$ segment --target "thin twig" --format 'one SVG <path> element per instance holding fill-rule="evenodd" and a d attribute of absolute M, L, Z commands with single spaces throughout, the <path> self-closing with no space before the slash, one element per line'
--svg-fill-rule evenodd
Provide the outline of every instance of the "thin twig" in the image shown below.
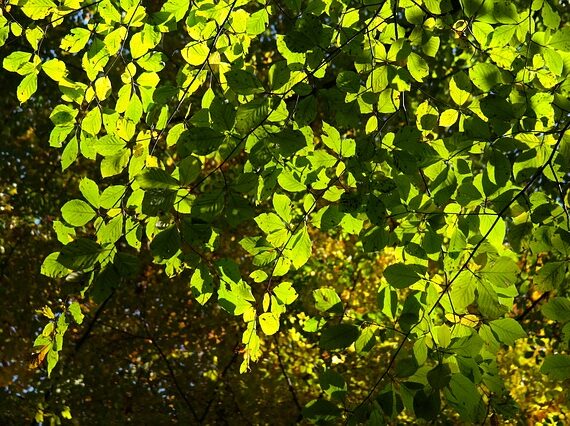
<path fill-rule="evenodd" d="M 143 318 L 143 322 L 149 339 L 166 366 L 173 383 L 176 389 L 191 413 L 195 420 L 199 420 L 196 412 L 190 401 L 183 390 L 169 361 L 166 355 L 158 344 L 156 340 L 152 335 L 149 327 L 147 322 Z"/>
<path fill-rule="evenodd" d="M 289 391 L 291 394 L 293 401 L 299 412 L 299 416 L 298 421 L 299 421 L 301 417 L 302 407 L 300 403 L 298 398 L 297 393 L 287 372 L 280 352 L 279 342 L 277 336 L 274 336 L 275 350 L 279 365 L 279 366 L 287 384 Z"/>

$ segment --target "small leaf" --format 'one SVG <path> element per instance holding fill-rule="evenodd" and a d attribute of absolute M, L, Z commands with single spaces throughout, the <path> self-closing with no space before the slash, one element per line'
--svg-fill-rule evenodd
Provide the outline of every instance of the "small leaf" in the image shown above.
<path fill-rule="evenodd" d="M 295 233 L 290 240 L 289 244 L 287 246 L 287 252 L 286 256 L 291 260 L 294 267 L 298 269 L 304 265 L 308 261 L 311 256 L 312 250 L 312 242 L 308 233 L 306 226 L 303 226 L 303 228 Z"/>
<path fill-rule="evenodd" d="M 267 335 L 272 335 L 276 333 L 279 329 L 279 317 L 277 314 L 270 312 L 259 315 L 259 322 L 263 332 Z"/>
<path fill-rule="evenodd" d="M 71 200 L 64 205 L 61 210 L 64 220 L 69 224 L 73 226 L 82 226 L 92 220 L 96 215 L 96 213 L 91 206 L 85 202 L 81 200 Z"/>
<path fill-rule="evenodd" d="M 376 326 L 370 326 L 363 329 L 355 343 L 355 349 L 357 353 L 361 354 L 365 354 L 369 352 L 375 345 L 377 341 L 376 332 Z"/>
<path fill-rule="evenodd" d="M 16 51 L 5 57 L 3 61 L 3 67 L 8 71 L 12 72 L 16 72 L 31 60 L 33 54 L 26 52 Z"/>
<path fill-rule="evenodd" d="M 72 316 L 74 320 L 77 324 L 81 324 L 82 323 L 84 318 L 84 314 L 82 313 L 80 304 L 76 301 L 74 301 L 69 307 L 68 309 Z"/>
<path fill-rule="evenodd" d="M 276 212 L 279 216 L 285 223 L 290 223 L 292 219 L 292 208 L 291 201 L 287 195 L 283 194 L 275 193 L 273 197 L 273 205 Z"/>
<path fill-rule="evenodd" d="M 99 208 L 100 204 L 100 196 L 99 189 L 96 183 L 92 180 L 86 177 L 81 179 L 79 184 L 79 188 L 83 196 L 90 204 L 96 208 Z"/>
<path fill-rule="evenodd" d="M 70 270 L 58 262 L 59 252 L 54 252 L 47 256 L 44 260 L 41 266 L 41 274 L 53 278 L 60 278 L 64 277 L 71 272 Z"/>
<path fill-rule="evenodd" d="M 177 253 L 180 248 L 180 236 L 176 225 L 172 225 L 157 234 L 153 239 L 150 246 L 153 256 L 158 257 L 161 259 L 170 259 Z"/>
<path fill-rule="evenodd" d="M 52 59 L 47 61 L 42 64 L 42 70 L 52 79 L 57 82 L 64 80 L 67 74 L 67 70 L 66 66 L 64 62 L 58 59 Z"/>
<path fill-rule="evenodd" d="M 420 56 L 412 51 L 408 57 L 408 61 L 407 66 L 408 70 L 414 79 L 419 82 L 423 82 L 424 78 L 429 75 L 429 67 L 426 61 Z"/>
<path fill-rule="evenodd" d="M 201 265 L 197 268 L 196 268 L 191 278 L 190 285 L 192 292 L 197 301 L 202 305 L 203 305 L 209 300 L 213 293 L 213 282 L 212 277 L 208 269 L 205 266 Z"/>
<path fill-rule="evenodd" d="M 290 282 L 282 282 L 276 286 L 273 290 L 274 294 L 281 303 L 285 305 L 288 305 L 292 303 L 297 299 L 298 295 Z"/>
<path fill-rule="evenodd" d="M 322 312 L 337 313 L 342 313 L 343 309 L 342 301 L 336 292 L 333 288 L 320 288 L 313 291 L 313 296 L 315 300 L 315 306 L 318 310 Z"/>
<path fill-rule="evenodd" d="M 20 83 L 17 88 L 17 97 L 20 103 L 24 103 L 36 92 L 37 88 L 37 76 L 34 72 L 30 74 L 26 75 Z"/>
<path fill-rule="evenodd" d="M 472 88 L 472 84 L 468 77 L 465 73 L 461 71 L 453 76 L 450 81 L 449 86 L 450 93 L 451 97 L 456 104 L 460 106 L 466 104 L 470 97 L 470 92 Z"/>

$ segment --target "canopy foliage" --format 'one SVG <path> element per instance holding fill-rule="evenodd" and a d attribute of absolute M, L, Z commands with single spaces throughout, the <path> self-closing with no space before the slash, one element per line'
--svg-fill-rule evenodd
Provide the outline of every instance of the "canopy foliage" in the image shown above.
<path fill-rule="evenodd" d="M 104 395 L 119 377 L 133 385 L 128 397 L 146 410 L 143 418 L 133 414 L 131 401 L 122 405 L 126 419 L 199 423 L 265 421 L 263 404 L 248 408 L 247 396 L 273 388 L 274 406 L 292 404 L 286 423 L 301 419 L 318 423 L 383 424 L 400 420 L 481 423 L 514 418 L 519 411 L 500 365 L 507 348 L 530 335 L 537 378 L 551 384 L 570 379 L 570 304 L 568 281 L 570 250 L 570 29 L 567 4 L 557 0 L 359 0 L 167 0 L 7 0 L 0 16 L 2 84 L 11 100 L 3 110 L 17 117 L 10 125 L 13 136 L 33 127 L 39 150 L 57 153 L 61 169 L 49 172 L 57 182 L 44 209 L 61 207 L 52 223 L 54 251 L 42 260 L 41 271 L 55 291 L 36 300 L 43 323 L 33 343 L 35 367 L 45 368 L 44 385 L 72 390 L 79 383 L 94 390 L 88 402 L 99 408 L 95 420 L 117 415 Z M 68 400 L 46 400 L 35 410 L 37 422 L 72 418 Z M 105 363 L 103 341 L 90 338 L 97 326 L 129 340 L 110 351 L 119 362 Z M 81 381 L 88 376 L 72 359 L 85 356 L 107 381 Z M 233 379 L 246 392 L 215 385 L 233 373 L 234 363 L 240 366 Z M 66 353 L 71 333 L 82 335 Z M 29 205 L 28 221 L 39 211 Z"/>

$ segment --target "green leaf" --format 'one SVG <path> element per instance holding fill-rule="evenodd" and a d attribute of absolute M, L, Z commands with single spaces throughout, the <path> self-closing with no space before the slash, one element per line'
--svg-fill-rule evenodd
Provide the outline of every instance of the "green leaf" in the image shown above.
<path fill-rule="evenodd" d="M 95 94 L 97 98 L 101 101 L 105 100 L 111 94 L 112 90 L 112 85 L 110 80 L 107 76 L 103 76 L 98 78 L 95 82 L 94 86 L 95 90 Z"/>
<path fill-rule="evenodd" d="M 522 338 L 528 336 L 520 324 L 514 319 L 510 318 L 504 318 L 502 319 L 494 320 L 489 323 L 491 329 L 497 338 L 499 342 L 503 343 L 510 346 L 514 344 L 517 339 Z"/>
<path fill-rule="evenodd" d="M 291 201 L 287 195 L 283 194 L 275 193 L 273 197 L 273 205 L 276 212 L 279 216 L 285 223 L 290 223 L 292 219 L 292 208 Z"/>
<path fill-rule="evenodd" d="M 325 122 L 323 122 L 323 129 L 324 133 L 322 137 L 323 143 L 337 154 L 342 157 L 350 157 L 355 155 L 356 145 L 354 139 L 342 139 L 338 130 L 331 126 Z"/>
<path fill-rule="evenodd" d="M 461 106 L 467 103 L 469 99 L 472 86 L 471 82 L 469 78 L 465 73 L 461 71 L 452 77 L 449 84 L 449 88 L 451 97 L 456 104 Z"/>
<path fill-rule="evenodd" d="M 272 335 L 276 333 L 279 329 L 279 317 L 276 313 L 269 312 L 259 315 L 259 322 L 262 330 L 267 336 Z"/>
<path fill-rule="evenodd" d="M 292 262 L 293 266 L 297 269 L 301 267 L 310 259 L 312 251 L 312 242 L 308 233 L 306 226 L 304 226 L 293 235 L 286 247 L 287 251 L 286 255 Z"/>
<path fill-rule="evenodd" d="M 100 207 L 100 195 L 98 185 L 92 180 L 86 177 L 81 179 L 79 185 L 79 189 L 84 198 L 90 203 L 93 207 L 98 208 Z"/>
<path fill-rule="evenodd" d="M 502 218 L 498 218 L 494 216 L 488 215 L 479 215 L 480 232 L 482 236 L 486 235 L 488 231 L 487 241 L 498 249 L 502 249 L 505 237 L 506 231 L 506 226 L 505 222 Z"/>
<path fill-rule="evenodd" d="M 306 186 L 301 183 L 295 178 L 291 172 L 284 170 L 278 175 L 278 182 L 281 187 L 285 190 L 291 192 L 299 192 L 307 190 Z"/>
<path fill-rule="evenodd" d="M 551 37 L 547 44 L 548 47 L 566 52 L 570 52 L 570 27 L 564 27 L 564 28 L 557 30 Z"/>
<path fill-rule="evenodd" d="M 319 384 L 322 390 L 329 398 L 333 398 L 342 401 L 347 393 L 347 386 L 346 382 L 342 376 L 338 373 L 332 370 L 327 370 L 319 376 Z"/>
<path fill-rule="evenodd" d="M 122 185 L 111 185 L 104 190 L 99 199 L 100 207 L 108 209 L 116 208 L 120 206 L 120 202 L 125 195 L 126 187 Z"/>
<path fill-rule="evenodd" d="M 570 321 L 570 299 L 563 297 L 555 297 L 547 303 L 541 307 L 541 311 L 544 316 L 549 319 L 562 322 L 566 322 Z"/>
<path fill-rule="evenodd" d="M 136 176 L 136 180 L 142 189 L 175 189 L 179 187 L 177 180 L 164 170 L 156 168 L 149 168 L 140 174 Z"/>
<path fill-rule="evenodd" d="M 408 57 L 408 61 L 407 66 L 408 70 L 414 79 L 419 82 L 423 82 L 425 78 L 429 75 L 429 67 L 426 61 L 420 56 L 412 51 Z"/>
<path fill-rule="evenodd" d="M 59 359 L 59 353 L 55 350 L 52 347 L 47 354 L 47 369 L 48 377 L 50 376 Z"/>
<path fill-rule="evenodd" d="M 223 134 L 211 128 L 199 127 L 193 127 L 181 135 L 181 137 L 177 143 L 177 150 L 182 157 L 186 157 L 192 154 L 203 155 L 207 155 L 219 149 L 225 138 Z"/>
<path fill-rule="evenodd" d="M 114 244 L 120 239 L 123 234 L 123 215 L 118 215 L 105 223 L 103 222 L 99 227 L 97 233 L 98 241 L 101 243 L 109 243 Z"/>
<path fill-rule="evenodd" d="M 202 164 L 200 160 L 196 157 L 192 156 L 188 156 L 180 161 L 178 165 L 179 171 L 179 179 L 182 186 L 188 185 L 196 180 L 200 174 L 202 169 Z"/>
<path fill-rule="evenodd" d="M 397 263 L 388 266 L 384 271 L 384 276 L 390 285 L 396 288 L 401 289 L 408 287 L 422 279 L 425 270 L 426 269 L 419 265 L 408 265 L 401 263 Z"/>
<path fill-rule="evenodd" d="M 180 236 L 176 225 L 172 225 L 161 231 L 155 236 L 150 244 L 150 248 L 154 257 L 158 257 L 161 259 L 169 259 L 175 255 L 180 248 Z"/>
<path fill-rule="evenodd" d="M 34 72 L 25 76 L 18 86 L 17 91 L 17 97 L 20 103 L 24 103 L 36 92 L 37 88 L 37 76 Z"/>
<path fill-rule="evenodd" d="M 114 135 L 107 135 L 100 138 L 93 140 L 91 146 L 95 151 L 97 153 L 103 156 L 111 156 L 115 155 L 120 154 L 123 149 L 126 143 Z"/>
<path fill-rule="evenodd" d="M 343 308 L 342 301 L 334 289 L 329 287 L 324 287 L 313 291 L 313 296 L 315 300 L 315 306 L 318 310 L 322 312 L 335 313 L 343 313 Z"/>
<path fill-rule="evenodd" d="M 414 394 L 413 406 L 415 415 L 419 418 L 424 419 L 430 421 L 436 419 L 440 412 L 441 408 L 441 403 L 439 391 L 432 390 L 426 391 L 421 389 Z"/>
<path fill-rule="evenodd" d="M 437 389 L 442 389 L 446 387 L 450 382 L 452 375 L 451 370 L 448 364 L 439 364 L 427 373 L 427 378 L 429 383 L 432 388 Z"/>
<path fill-rule="evenodd" d="M 222 268 L 222 277 L 220 287 L 218 290 L 218 302 L 222 308 L 231 314 L 236 315 L 241 315 L 252 307 L 252 302 L 256 301 L 251 292 L 251 288 L 243 281 L 239 277 L 239 271 L 234 264 L 230 273 L 234 278 L 230 278 Z M 221 264 L 224 268 L 229 262 L 217 263 Z"/>
<path fill-rule="evenodd" d="M 95 242 L 89 239 L 84 238 L 80 238 L 63 247 L 57 259 L 60 264 L 70 269 L 77 270 L 84 270 L 89 269 L 95 265 L 99 256 L 103 249 Z"/>
<path fill-rule="evenodd" d="M 250 15 L 247 21 L 246 27 L 246 31 L 248 35 L 255 36 L 260 34 L 264 32 L 269 22 L 268 12 L 264 9 L 260 9 Z"/>
<path fill-rule="evenodd" d="M 69 224 L 73 226 L 82 226 L 86 224 L 93 219 L 96 215 L 96 213 L 91 206 L 85 202 L 81 200 L 71 200 L 64 205 L 61 210 L 64 220 Z"/>
<path fill-rule="evenodd" d="M 74 321 L 78 324 L 82 324 L 84 318 L 84 314 L 82 313 L 80 304 L 76 301 L 75 301 L 73 302 L 72 302 L 68 309 L 70 314 L 72 315 Z"/>
<path fill-rule="evenodd" d="M 467 307 L 475 301 L 475 297 L 476 279 L 471 272 L 466 271 L 462 271 L 455 280 L 450 290 L 450 295 L 454 312 L 458 314 L 466 313 Z"/>
<path fill-rule="evenodd" d="M 57 9 L 56 5 L 53 1 L 49 0 L 28 0 L 23 3 L 22 10 L 28 17 L 34 20 L 38 20 L 44 18 L 53 11 Z"/>
<path fill-rule="evenodd" d="M 340 350 L 348 347 L 358 339 L 359 335 L 359 330 L 356 326 L 348 324 L 338 324 L 325 328 L 322 332 L 319 345 L 324 350 Z"/>
<path fill-rule="evenodd" d="M 470 69 L 469 74 L 470 78 L 474 85 L 484 92 L 488 92 L 494 87 L 502 81 L 499 69 L 495 65 L 488 63 L 479 63 Z"/>
<path fill-rule="evenodd" d="M 83 130 L 91 135 L 95 136 L 100 132 L 102 124 L 102 120 L 101 113 L 98 107 L 95 107 L 86 114 L 82 121 L 81 126 L 82 130 Z"/>
<path fill-rule="evenodd" d="M 278 146 L 281 154 L 285 157 L 289 157 L 293 155 L 300 150 L 304 148 L 307 144 L 306 138 L 303 133 L 297 130 L 286 129 L 278 133 L 271 135 L 270 140 Z"/>
<path fill-rule="evenodd" d="M 504 288 L 509 287 L 515 284 L 519 272 L 519 268 L 513 260 L 507 257 L 500 257 L 489 263 L 480 271 L 480 275 L 484 277 L 489 282 L 496 287 L 502 287 Z"/>
<path fill-rule="evenodd" d="M 445 396 L 450 405 L 458 411 L 462 420 L 471 423 L 479 421 L 483 417 L 485 416 L 485 409 L 482 401 L 482 397 L 474 383 L 463 375 L 456 373 L 458 374 L 453 374 L 449 385 L 445 390 Z"/>
<path fill-rule="evenodd" d="M 557 12 L 553 9 L 547 1 L 544 1 L 542 11 L 542 15 L 544 24 L 548 27 L 552 29 L 556 29 L 559 27 L 561 19 Z"/>
<path fill-rule="evenodd" d="M 375 345 L 377 341 L 376 332 L 376 327 L 370 326 L 363 329 L 355 343 L 355 349 L 358 354 L 365 354 L 372 350 Z"/>
<path fill-rule="evenodd" d="M 203 305 L 209 300 L 213 293 L 213 282 L 212 277 L 208 269 L 205 266 L 201 265 L 197 268 L 196 268 L 191 278 L 190 285 L 192 292 L 197 301 L 202 305 Z"/>
<path fill-rule="evenodd" d="M 67 143 L 62 153 L 61 159 L 62 171 L 66 170 L 70 166 L 74 163 L 77 158 L 79 151 L 79 145 L 77 139 L 74 137 Z"/>
<path fill-rule="evenodd" d="M 333 403 L 327 400 L 321 399 L 316 400 L 312 400 L 303 408 L 302 412 L 303 418 L 304 418 L 316 423 L 333 422 L 339 418 L 341 414 L 340 409 Z"/>
<path fill-rule="evenodd" d="M 60 278 L 64 277 L 69 274 L 71 270 L 62 265 L 58 260 L 60 253 L 58 252 L 54 252 L 47 256 L 44 260 L 41 266 L 41 274 L 51 278 Z"/>
<path fill-rule="evenodd" d="M 288 305 L 292 303 L 297 299 L 298 295 L 290 282 L 282 282 L 276 286 L 273 290 L 274 294 L 281 304 Z"/>
<path fill-rule="evenodd" d="M 131 154 L 130 150 L 123 149 L 116 154 L 108 156 L 101 161 L 101 176 L 104 178 L 117 175 L 123 172 L 123 171 L 128 165 Z"/>
<path fill-rule="evenodd" d="M 554 262 L 549 262 L 543 265 L 538 272 L 534 277 L 534 282 L 538 287 L 542 291 L 549 291 L 557 288 L 563 283 L 566 272 L 567 266 L 565 262 L 560 262 L 552 261 Z"/>
<path fill-rule="evenodd" d="M 232 70 L 225 73 L 225 77 L 227 80 L 228 84 L 232 90 L 239 94 L 245 95 L 249 95 L 263 92 L 264 90 L 263 86 L 261 82 L 257 77 L 250 72 L 243 70 Z"/>
<path fill-rule="evenodd" d="M 16 72 L 31 60 L 32 54 L 27 52 L 15 51 L 9 55 L 4 58 L 3 63 L 3 67 L 8 71 L 12 72 Z"/>
<path fill-rule="evenodd" d="M 63 38 L 60 44 L 60 48 L 65 51 L 69 53 L 77 53 L 83 49 L 86 45 L 90 39 L 91 33 L 88 29 L 82 28 L 73 28 L 68 35 Z"/>
<path fill-rule="evenodd" d="M 42 64 L 41 68 L 50 78 L 57 82 L 64 80 L 67 75 L 67 70 L 66 66 L 64 62 L 58 59 L 50 59 Z"/>
<path fill-rule="evenodd" d="M 358 74 L 352 71 L 341 71 L 338 75 L 336 81 L 338 88 L 342 91 L 350 93 L 358 93 L 360 89 L 360 78 Z"/>
<path fill-rule="evenodd" d="M 260 98 L 239 106 L 237 110 L 236 117 L 235 128 L 240 134 L 244 135 L 246 134 L 266 120 L 269 112 L 269 106 L 267 98 Z"/>
<path fill-rule="evenodd" d="M 289 233 L 285 225 L 280 217 L 273 213 L 263 213 L 254 219 L 258 225 L 267 235 L 267 240 L 272 244 L 277 247 L 281 246 L 287 242 L 289 238 Z"/>
<path fill-rule="evenodd" d="M 553 379 L 560 380 L 565 380 L 570 378 L 570 356 L 562 354 L 555 354 L 546 356 L 540 369 L 541 373 L 545 374 Z"/>

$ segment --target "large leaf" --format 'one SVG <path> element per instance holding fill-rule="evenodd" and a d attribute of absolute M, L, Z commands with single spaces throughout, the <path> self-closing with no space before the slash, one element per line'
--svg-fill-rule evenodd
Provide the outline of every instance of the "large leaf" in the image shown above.
<path fill-rule="evenodd" d="M 565 380 L 570 378 L 570 355 L 557 354 L 555 355 L 548 355 L 544 360 L 540 370 L 542 373 L 547 375 L 554 379 L 561 380 Z"/>
<path fill-rule="evenodd" d="M 97 243 L 89 239 L 84 238 L 80 238 L 68 244 L 62 248 L 57 259 L 59 263 L 67 268 L 74 270 L 84 270 L 89 269 L 96 264 L 99 256 L 103 250 Z"/>
<path fill-rule="evenodd" d="M 526 333 L 522 327 L 515 319 L 509 318 L 505 318 L 492 321 L 489 324 L 493 332 L 496 336 L 499 342 L 503 343 L 507 345 L 513 345 L 516 340 L 520 338 L 526 337 Z"/>
<path fill-rule="evenodd" d="M 82 226 L 86 224 L 93 219 L 96 215 L 96 213 L 91 206 L 85 202 L 81 200 L 72 200 L 65 203 L 61 210 L 64 220 L 71 225 L 76 226 Z"/>

